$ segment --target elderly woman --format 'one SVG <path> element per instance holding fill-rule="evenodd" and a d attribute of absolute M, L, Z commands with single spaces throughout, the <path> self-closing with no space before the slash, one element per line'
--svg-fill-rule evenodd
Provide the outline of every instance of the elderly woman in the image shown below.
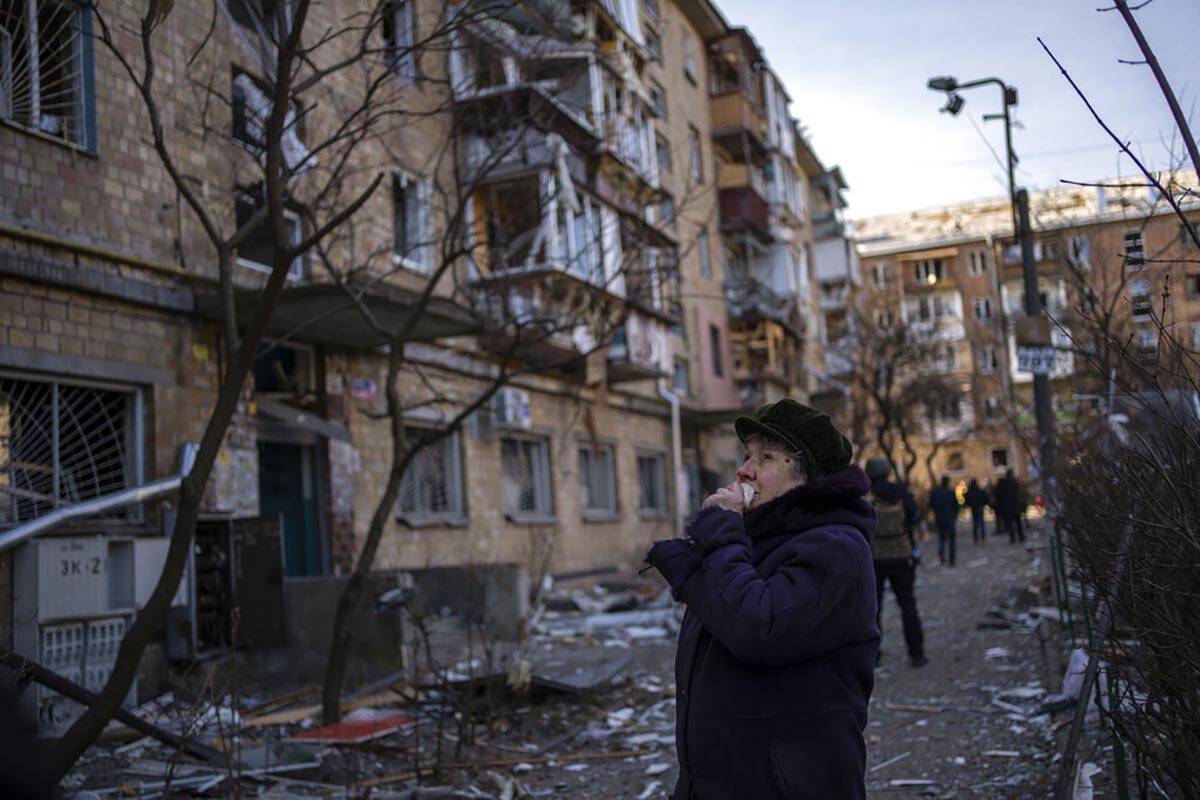
<path fill-rule="evenodd" d="M 676 656 L 677 713 L 676 734 L 680 771 L 673 798 L 865 798 L 865 747 L 863 738 L 879 635 L 870 540 L 875 528 L 875 512 L 865 497 L 871 487 L 863 471 L 850 463 L 851 445 L 825 414 L 787 398 L 736 420 L 735 429 L 747 452 L 736 481 L 709 496 L 688 528 L 689 538 L 656 542 L 645 559 L 664 576 L 676 598 L 687 605 Z"/>

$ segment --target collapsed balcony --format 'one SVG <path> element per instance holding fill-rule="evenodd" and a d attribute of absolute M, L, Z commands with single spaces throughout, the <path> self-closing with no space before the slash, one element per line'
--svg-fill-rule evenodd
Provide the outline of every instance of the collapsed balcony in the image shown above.
<path fill-rule="evenodd" d="M 485 346 L 498 351 L 519 344 L 522 358 L 565 361 L 567 351 L 586 352 L 596 347 L 583 332 L 602 335 L 619 329 L 628 343 L 646 338 L 641 333 L 629 334 L 628 318 L 639 318 L 632 326 L 664 331 L 679 319 L 678 280 L 673 250 L 656 247 L 652 227 L 628 217 L 576 189 L 563 170 L 547 171 L 482 186 L 472 198 L 474 247 L 472 288 L 498 330 L 486 337 Z M 633 379 L 662 363 L 657 357 L 644 356 L 645 347 L 612 354 L 622 379 Z"/>
<path fill-rule="evenodd" d="M 495 129 L 537 128 L 559 135 L 580 152 L 596 158 L 606 183 L 633 196 L 633 201 L 642 205 L 653 201 L 659 185 L 652 119 L 653 103 L 638 74 L 645 61 L 636 42 L 615 35 L 599 17 L 590 20 L 588 27 L 596 32 L 589 38 L 586 32 L 573 40 L 567 33 L 520 30 L 514 20 L 477 15 L 455 32 L 451 55 L 451 85 L 463 127 L 487 137 L 496 136 Z"/>

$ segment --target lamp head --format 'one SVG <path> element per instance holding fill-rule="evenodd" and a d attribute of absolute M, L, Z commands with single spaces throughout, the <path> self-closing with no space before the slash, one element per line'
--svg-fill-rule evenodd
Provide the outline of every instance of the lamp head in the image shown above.
<path fill-rule="evenodd" d="M 930 90 L 936 91 L 953 92 L 958 86 L 957 79 L 951 76 L 939 76 L 928 79 L 927 86 Z"/>
<path fill-rule="evenodd" d="M 948 113 L 952 116 L 957 116 L 965 104 L 964 97 L 952 91 L 948 96 L 946 103 L 939 111 L 943 113 Z"/>

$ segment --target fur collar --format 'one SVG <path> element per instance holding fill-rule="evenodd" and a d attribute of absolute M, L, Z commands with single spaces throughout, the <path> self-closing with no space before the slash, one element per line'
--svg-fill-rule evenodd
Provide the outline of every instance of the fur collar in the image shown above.
<path fill-rule="evenodd" d="M 759 507 L 748 510 L 744 515 L 746 530 L 754 540 L 785 532 L 796 533 L 811 526 L 804 524 L 806 517 L 814 523 L 823 522 L 830 512 L 844 509 L 861 513 L 862 498 L 870 491 L 870 482 L 860 466 L 852 465 L 843 471 L 811 481 L 795 488 Z"/>

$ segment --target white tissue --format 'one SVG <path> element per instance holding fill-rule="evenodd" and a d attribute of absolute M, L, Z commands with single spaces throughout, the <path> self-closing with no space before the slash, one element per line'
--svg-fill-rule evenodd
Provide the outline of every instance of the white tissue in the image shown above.
<path fill-rule="evenodd" d="M 744 506 L 749 506 L 754 497 L 756 491 L 749 485 L 741 482 L 740 486 L 742 491 Z"/>

